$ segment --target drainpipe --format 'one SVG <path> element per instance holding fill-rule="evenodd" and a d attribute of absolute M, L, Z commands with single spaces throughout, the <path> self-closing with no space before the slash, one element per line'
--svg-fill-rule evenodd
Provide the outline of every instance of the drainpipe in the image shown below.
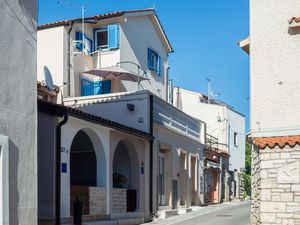
<path fill-rule="evenodd" d="M 149 205 L 150 213 L 153 214 L 153 140 L 150 140 L 150 184 L 149 197 L 149 201 L 150 207 Z M 153 97 L 154 96 L 150 95 L 150 129 L 150 133 L 152 137 L 153 135 Z"/>
<path fill-rule="evenodd" d="M 61 127 L 66 124 L 68 120 L 68 116 L 67 113 L 64 113 L 62 121 L 58 123 L 56 133 L 56 184 L 55 197 L 56 199 L 55 204 L 56 206 L 55 211 L 56 221 L 56 225 L 60 225 L 61 224 L 60 220 L 61 214 L 60 215 L 61 205 Z"/>
<path fill-rule="evenodd" d="M 67 67 L 68 71 L 67 74 L 68 92 L 68 96 L 66 97 L 70 97 L 71 91 L 70 79 L 71 75 L 71 70 L 70 72 L 71 64 L 71 34 L 70 36 L 73 26 L 73 22 L 70 22 L 70 24 L 68 24 L 69 28 L 67 34 Z"/>

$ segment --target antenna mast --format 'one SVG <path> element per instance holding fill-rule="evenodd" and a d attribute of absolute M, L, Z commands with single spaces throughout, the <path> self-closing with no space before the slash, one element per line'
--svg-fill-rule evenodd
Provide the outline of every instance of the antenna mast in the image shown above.
<path fill-rule="evenodd" d="M 208 84 L 208 104 L 210 104 L 211 100 L 211 99 L 213 96 L 211 88 L 211 79 L 207 77 L 204 78 L 207 80 Z"/>
<path fill-rule="evenodd" d="M 64 5 L 68 7 L 79 9 L 79 8 L 81 9 L 82 23 L 82 40 L 83 50 L 83 54 L 87 53 L 86 52 L 85 49 L 86 51 L 85 38 L 85 7 L 83 6 L 78 5 L 71 3 L 61 0 L 58 0 L 58 4 Z"/>

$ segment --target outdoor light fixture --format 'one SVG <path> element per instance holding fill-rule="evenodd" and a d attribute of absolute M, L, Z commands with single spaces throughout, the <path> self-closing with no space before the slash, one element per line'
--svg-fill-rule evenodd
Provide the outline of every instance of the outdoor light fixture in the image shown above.
<path fill-rule="evenodd" d="M 135 105 L 133 104 L 127 104 L 127 107 L 129 111 L 134 111 L 135 109 Z"/>

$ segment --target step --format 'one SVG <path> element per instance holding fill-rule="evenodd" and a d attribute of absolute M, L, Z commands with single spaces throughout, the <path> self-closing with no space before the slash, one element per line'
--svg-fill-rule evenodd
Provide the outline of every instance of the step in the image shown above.
<path fill-rule="evenodd" d="M 83 222 L 82 225 L 118 225 L 118 221 L 114 220 L 110 220 L 106 221 L 99 221 L 87 222 Z M 72 224 L 63 224 L 66 225 L 74 225 Z"/>
<path fill-rule="evenodd" d="M 119 219 L 118 221 L 118 225 L 134 225 L 143 224 L 144 222 L 144 217 L 140 217 L 138 218 L 131 218 Z"/>
<path fill-rule="evenodd" d="M 178 214 L 178 210 L 176 209 L 174 210 L 165 210 L 159 211 L 159 218 L 162 219 L 166 219 L 171 217 L 179 215 Z"/>
<path fill-rule="evenodd" d="M 123 219 L 139 218 L 144 218 L 145 214 L 144 212 L 125 212 L 121 213 L 113 213 L 110 215 L 110 219 L 114 220 Z"/>
<path fill-rule="evenodd" d="M 186 214 L 190 212 L 192 212 L 192 208 L 180 208 L 179 210 L 178 208 L 178 213 L 179 215 Z"/>

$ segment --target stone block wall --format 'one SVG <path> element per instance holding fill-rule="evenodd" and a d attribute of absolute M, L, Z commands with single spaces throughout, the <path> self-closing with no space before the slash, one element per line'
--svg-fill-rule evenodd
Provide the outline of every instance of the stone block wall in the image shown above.
<path fill-rule="evenodd" d="M 117 213 L 126 212 L 127 210 L 127 204 L 126 193 L 126 189 L 122 189 L 114 188 L 112 194 L 112 211 L 113 213 Z"/>
<path fill-rule="evenodd" d="M 252 175 L 252 224 L 255 225 L 259 224 L 262 225 L 300 225 L 300 146 L 295 146 L 293 149 L 287 146 L 283 150 L 277 147 L 273 149 L 268 148 L 261 150 L 253 147 L 252 156 L 252 168 L 253 166 Z"/>
<path fill-rule="evenodd" d="M 89 215 L 105 215 L 106 213 L 106 190 L 105 188 L 97 187 L 89 187 Z"/>
<path fill-rule="evenodd" d="M 259 152 L 260 150 L 254 146 L 253 145 L 251 156 L 252 160 L 251 183 L 251 197 L 252 201 L 251 208 L 251 224 L 254 225 L 259 224 L 260 218 L 260 185 L 261 181 L 260 176 L 260 163 Z"/>

